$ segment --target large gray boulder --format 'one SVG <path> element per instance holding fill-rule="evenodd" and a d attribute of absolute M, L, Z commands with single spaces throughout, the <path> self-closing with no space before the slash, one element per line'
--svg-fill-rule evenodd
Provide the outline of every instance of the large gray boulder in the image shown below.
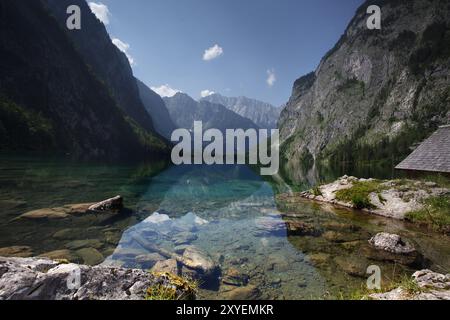
<path fill-rule="evenodd" d="M 369 239 L 369 246 L 362 246 L 362 254 L 366 257 L 372 260 L 393 262 L 408 266 L 420 268 L 426 267 L 427 261 L 415 248 L 410 241 L 399 236 L 400 235 L 385 233 L 380 233 Z"/>
<path fill-rule="evenodd" d="M 402 239 L 399 235 L 386 233 L 379 233 L 369 240 L 369 242 L 374 248 L 396 254 L 413 254 L 416 250 L 412 244 L 406 239 Z"/>
<path fill-rule="evenodd" d="M 0 300 L 142 300 L 146 298 L 148 288 L 166 287 L 175 290 L 176 297 L 190 299 L 195 298 L 193 289 L 187 284 L 180 283 L 180 279 L 169 274 L 155 274 L 140 270 L 105 267 L 94 267 L 72 264 L 63 264 L 59 262 L 43 258 L 0 258 Z"/>

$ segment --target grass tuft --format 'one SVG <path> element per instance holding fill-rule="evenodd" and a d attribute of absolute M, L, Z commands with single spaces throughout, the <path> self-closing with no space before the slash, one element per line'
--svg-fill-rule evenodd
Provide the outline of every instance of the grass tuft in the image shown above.
<path fill-rule="evenodd" d="M 155 300 L 159 301 L 170 300 L 194 300 L 198 289 L 198 283 L 194 280 L 185 277 L 181 277 L 176 275 L 165 272 L 160 273 L 152 273 L 155 277 L 163 279 L 163 282 L 148 288 L 146 293 L 145 300 Z"/>
<path fill-rule="evenodd" d="M 450 233 L 450 195 L 443 195 L 445 196 L 432 197 L 428 199 L 424 200 L 425 208 L 421 210 L 415 211 L 407 214 L 406 219 L 414 223 L 418 223 L 426 225 L 431 228 L 438 231 L 442 231 L 446 233 Z"/>

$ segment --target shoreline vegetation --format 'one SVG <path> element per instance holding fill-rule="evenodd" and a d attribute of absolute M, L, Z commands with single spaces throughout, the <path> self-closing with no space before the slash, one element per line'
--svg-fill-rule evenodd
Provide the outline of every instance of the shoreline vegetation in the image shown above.
<path fill-rule="evenodd" d="M 417 180 L 409 179 L 384 180 L 372 179 L 360 179 L 350 176 L 344 176 L 331 183 L 317 186 L 307 191 L 296 194 L 297 196 L 311 200 L 330 204 L 351 209 L 356 209 L 367 213 L 410 222 L 423 226 L 435 231 L 450 235 L 450 181 L 443 177 L 429 177 Z"/>

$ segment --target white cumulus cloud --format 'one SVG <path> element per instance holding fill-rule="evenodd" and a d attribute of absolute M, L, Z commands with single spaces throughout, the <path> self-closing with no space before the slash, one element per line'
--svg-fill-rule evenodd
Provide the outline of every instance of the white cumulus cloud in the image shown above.
<path fill-rule="evenodd" d="M 205 61 L 209 61 L 217 58 L 222 55 L 224 51 L 222 47 L 221 47 L 217 44 L 214 45 L 214 46 L 210 48 L 205 50 L 203 57 L 204 62 Z"/>
<path fill-rule="evenodd" d="M 274 69 L 270 69 L 266 71 L 268 76 L 266 81 L 269 87 L 275 86 L 274 85 L 277 79 L 276 78 L 275 70 Z"/>
<path fill-rule="evenodd" d="M 167 84 L 156 87 L 151 87 L 152 90 L 162 97 L 171 97 L 182 91 L 175 89 L 172 88 Z"/>
<path fill-rule="evenodd" d="M 216 93 L 213 91 L 208 90 L 204 90 L 202 91 L 201 92 L 201 97 L 204 98 L 212 95 Z"/>
<path fill-rule="evenodd" d="M 112 41 L 113 44 L 121 51 L 126 55 L 128 59 L 131 66 L 133 66 L 135 65 L 135 61 L 133 57 L 131 55 L 129 51 L 130 51 L 130 46 L 129 44 L 124 42 L 117 38 L 113 38 Z"/>
<path fill-rule="evenodd" d="M 109 23 L 109 19 L 111 14 L 108 7 L 102 3 L 89 2 L 89 6 L 91 10 L 95 15 L 103 24 L 108 25 Z"/>

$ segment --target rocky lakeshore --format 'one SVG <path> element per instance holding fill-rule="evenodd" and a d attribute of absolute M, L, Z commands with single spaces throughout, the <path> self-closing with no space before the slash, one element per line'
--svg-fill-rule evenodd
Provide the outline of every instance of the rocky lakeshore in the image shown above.
<path fill-rule="evenodd" d="M 89 275 L 99 279 L 112 270 L 121 276 L 117 279 L 134 288 L 135 281 L 146 281 L 149 276 L 187 284 L 197 288 L 195 298 L 200 299 L 246 300 L 321 299 L 352 298 L 352 293 L 366 284 L 368 266 L 377 265 L 382 271 L 382 287 L 387 291 L 394 287 L 402 278 L 427 269 L 446 274 L 449 265 L 447 236 L 426 231 L 411 224 L 375 215 L 365 215 L 358 211 L 341 208 L 325 203 L 318 203 L 293 195 L 275 203 L 275 196 L 270 192 L 267 198 L 250 197 L 223 207 L 212 202 L 210 211 L 194 210 L 192 204 L 178 209 L 165 203 L 138 205 L 129 200 L 126 209 L 120 196 L 96 204 L 64 205 L 64 203 L 89 202 L 92 198 L 62 201 L 48 204 L 48 208 L 36 206 L 14 211 L 8 220 L 13 226 L 27 230 L 24 238 L 15 237 L 0 248 L 0 257 L 4 259 L 29 258 L 54 262 L 58 264 L 45 269 L 35 278 L 48 277 L 59 271 L 68 274 L 79 268 Z M 152 282 L 146 283 L 147 289 L 130 296 L 114 283 L 105 282 L 114 291 L 101 291 L 86 297 L 82 291 L 70 292 L 54 297 L 66 283 L 61 280 L 48 296 L 39 296 L 35 299 L 143 299 L 178 299 L 178 295 L 164 285 L 151 286 Z M 27 287 L 40 288 L 40 282 L 27 284 L 29 276 L 18 271 L 17 281 Z M 12 288 L 4 299 L 34 299 L 34 296 L 16 296 Z M 91 284 L 82 280 L 81 287 L 90 288 Z M 9 277 L 16 271 L 21 268 L 10 267 Z M 122 273 L 131 274 L 130 278 L 122 277 Z M 13 289 L 21 292 L 20 286 Z M 53 213 L 64 212 L 63 216 Z M 55 269 L 48 274 L 47 270 Z"/>
<path fill-rule="evenodd" d="M 450 274 L 444 275 L 428 270 L 421 270 L 413 274 L 412 278 L 407 285 L 402 285 L 386 293 L 369 294 L 368 299 L 373 300 L 450 300 Z"/>
<path fill-rule="evenodd" d="M 372 214 L 400 220 L 408 219 L 408 215 L 425 210 L 427 200 L 442 197 L 447 197 L 450 193 L 450 189 L 440 186 L 436 183 L 403 179 L 404 180 L 390 180 L 360 179 L 350 176 L 344 176 L 331 183 L 319 186 L 299 194 L 303 198 L 349 208 L 359 209 Z"/>
<path fill-rule="evenodd" d="M 174 300 L 185 299 L 195 299 L 195 288 L 191 287 L 190 283 L 179 277 L 166 273 L 152 273 L 141 270 L 98 266 L 94 267 L 74 264 L 42 258 L 10 258 L 0 257 L 0 300 L 143 300 L 151 298 L 149 294 L 154 291 L 170 292 Z"/>

